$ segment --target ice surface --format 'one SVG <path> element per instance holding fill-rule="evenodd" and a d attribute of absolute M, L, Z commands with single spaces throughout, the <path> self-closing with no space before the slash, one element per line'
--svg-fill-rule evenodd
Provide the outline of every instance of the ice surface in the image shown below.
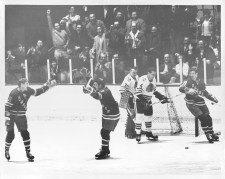
<path fill-rule="evenodd" d="M 140 175 L 139 177 L 157 175 L 163 178 L 169 175 L 181 176 L 187 176 L 199 178 L 203 175 L 210 175 L 214 178 L 221 176 L 221 170 L 222 142 L 216 142 L 213 144 L 209 144 L 203 135 L 197 138 L 190 136 L 159 136 L 159 141 L 147 141 L 144 135 L 139 145 L 134 139 L 128 139 L 124 137 L 124 122 L 120 121 L 115 131 L 111 133 L 111 141 L 110 143 L 111 157 L 105 160 L 95 160 L 94 156 L 99 150 L 101 142 L 100 133 L 101 125 L 101 121 L 82 121 L 72 120 L 64 121 L 56 119 L 47 121 L 39 120 L 34 120 L 29 122 L 29 128 L 31 135 L 31 145 L 32 153 L 35 157 L 35 162 L 31 163 L 27 162 L 23 145 L 22 140 L 18 132 L 10 150 L 11 158 L 10 162 L 3 161 L 1 168 L 3 171 L 1 178 L 64 178 L 97 178 L 105 176 L 131 178 Z M 189 150 L 184 148 L 189 146 Z"/>
<path fill-rule="evenodd" d="M 20 134 L 15 130 L 16 137 L 10 149 L 11 159 L 8 163 L 4 158 L 4 142 L 5 134 L 3 125 L 1 125 L 1 132 L 0 141 L 2 141 L 0 178 L 7 179 L 16 178 L 21 179 L 32 178 L 45 179 L 63 179 L 102 178 L 106 179 L 111 178 L 121 178 L 125 179 L 138 178 L 152 179 L 163 178 L 161 179 L 176 178 L 182 179 L 185 178 L 198 179 L 202 178 L 207 179 L 223 178 L 222 171 L 224 156 L 223 149 L 223 142 L 208 143 L 204 135 L 196 138 L 192 135 L 187 136 L 183 135 L 177 136 L 171 136 L 167 135 L 159 136 L 159 141 L 155 142 L 146 140 L 145 136 L 142 135 L 141 144 L 137 144 L 134 139 L 128 139 L 124 137 L 126 112 L 121 110 L 121 118 L 115 131 L 111 133 L 111 139 L 110 143 L 111 157 L 106 160 L 95 160 L 94 155 L 98 152 L 101 145 L 100 128 L 101 130 L 101 108 L 100 104 L 89 96 L 81 93 L 82 86 L 74 87 L 58 86 L 39 97 L 32 97 L 29 102 L 27 114 L 29 129 L 31 137 L 31 151 L 35 158 L 35 162 L 29 163 L 26 158 L 24 148 Z M 221 120 L 216 120 L 221 117 L 220 111 L 218 107 L 209 106 L 215 120 L 215 128 L 221 131 Z M 7 87 L 4 98 L 6 100 L 9 93 L 14 87 Z M 112 87 L 113 94 L 118 101 L 117 91 L 118 87 Z M 186 110 L 185 103 L 179 107 L 178 111 Z M 183 97 L 178 100 L 183 102 Z M 189 146 L 189 150 L 184 148 Z"/>

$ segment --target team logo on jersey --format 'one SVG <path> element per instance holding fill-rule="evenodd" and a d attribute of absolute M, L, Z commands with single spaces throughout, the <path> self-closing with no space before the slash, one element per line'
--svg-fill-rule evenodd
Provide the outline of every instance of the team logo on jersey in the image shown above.
<path fill-rule="evenodd" d="M 23 95 L 26 100 L 27 96 L 26 93 L 25 95 L 24 93 Z"/>
<path fill-rule="evenodd" d="M 147 86 L 146 91 L 148 92 L 152 92 L 154 89 L 154 85 L 151 83 Z"/>

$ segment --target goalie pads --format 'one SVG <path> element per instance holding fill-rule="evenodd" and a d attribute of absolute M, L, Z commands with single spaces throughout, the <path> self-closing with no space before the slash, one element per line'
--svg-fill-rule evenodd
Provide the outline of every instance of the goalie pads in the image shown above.
<path fill-rule="evenodd" d="M 125 90 L 127 91 L 121 93 L 121 99 L 120 97 L 119 107 L 122 108 L 127 109 L 130 96 L 134 96 L 133 95 L 130 91 Z"/>

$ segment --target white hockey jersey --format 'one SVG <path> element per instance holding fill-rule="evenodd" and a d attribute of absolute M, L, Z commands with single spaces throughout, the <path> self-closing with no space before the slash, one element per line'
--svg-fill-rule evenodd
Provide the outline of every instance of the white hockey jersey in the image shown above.
<path fill-rule="evenodd" d="M 138 81 L 138 77 L 137 75 L 135 80 L 129 73 L 124 79 L 121 85 L 119 90 L 120 92 L 121 93 L 127 90 L 133 93 L 134 95 L 135 91 L 135 90 L 137 86 Z"/>
<path fill-rule="evenodd" d="M 151 81 L 150 82 L 147 76 L 147 75 L 145 75 L 141 77 L 140 78 L 138 82 L 137 89 L 136 87 L 135 95 L 140 96 L 138 95 L 142 95 L 147 101 L 150 101 L 153 95 L 154 95 L 153 93 L 155 92 L 156 86 L 156 80 L 155 78 Z"/>

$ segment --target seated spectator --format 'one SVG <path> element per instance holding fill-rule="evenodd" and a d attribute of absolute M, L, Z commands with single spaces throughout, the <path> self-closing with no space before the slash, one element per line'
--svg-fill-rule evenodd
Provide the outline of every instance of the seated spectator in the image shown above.
<path fill-rule="evenodd" d="M 197 62 L 198 71 L 198 75 L 200 79 L 204 80 L 204 68 L 203 61 L 206 60 L 206 73 L 207 83 L 209 84 L 213 84 L 214 72 L 214 65 L 216 61 L 216 57 L 214 52 L 212 48 L 208 46 L 205 45 L 203 40 L 200 40 L 198 43 L 198 47 L 197 47 L 195 55 Z"/>
<path fill-rule="evenodd" d="M 109 30 L 111 24 L 113 24 L 114 20 L 114 12 L 115 14 L 114 10 L 114 6 L 112 5 L 103 5 L 104 16 L 104 20 L 103 21 L 107 31 L 108 30 Z"/>
<path fill-rule="evenodd" d="M 108 51 L 108 39 L 106 39 L 105 34 L 103 31 L 102 27 L 100 26 L 98 26 L 97 29 L 98 34 L 94 39 L 94 43 L 92 49 L 90 51 L 91 58 L 96 59 L 95 63 L 99 61 L 99 57 L 101 53 L 107 53 Z"/>
<path fill-rule="evenodd" d="M 203 40 L 204 41 L 206 46 L 209 46 L 211 42 L 211 38 L 214 36 L 215 30 L 215 20 L 213 16 L 211 16 L 211 13 L 209 9 L 205 9 L 204 11 L 204 15 L 202 19 L 200 20 L 201 26 L 201 36 Z"/>
<path fill-rule="evenodd" d="M 168 11 L 166 15 L 168 25 L 169 29 L 167 30 L 169 30 L 170 48 L 170 52 L 172 55 L 176 53 L 176 52 L 182 43 L 184 36 L 184 17 L 184 11 L 182 7 L 180 7 L 172 5 Z M 170 56 L 172 57 L 174 56 Z"/>
<path fill-rule="evenodd" d="M 120 27 L 125 28 L 126 24 L 124 15 L 119 9 L 116 13 L 115 20 L 117 22 L 119 22 L 119 26 L 122 26 Z"/>
<path fill-rule="evenodd" d="M 175 74 L 175 69 L 174 71 L 173 66 L 170 59 L 170 55 L 169 54 L 165 54 L 164 57 L 164 62 L 161 66 L 160 64 L 159 70 L 160 74 L 159 76 L 160 82 L 165 83 L 174 83 L 176 79 Z"/>
<path fill-rule="evenodd" d="M 26 77 L 25 76 L 25 48 L 22 44 L 18 44 L 17 48 L 12 50 L 8 50 L 7 53 L 6 64 L 8 65 L 7 68 L 7 78 L 10 82 L 12 84 L 17 84 L 18 80 L 18 79 Z"/>
<path fill-rule="evenodd" d="M 216 34 L 211 43 L 213 49 L 216 56 L 217 62 L 218 63 L 220 64 L 221 58 L 221 40 L 220 36 Z"/>
<path fill-rule="evenodd" d="M 125 44 L 127 48 L 127 52 L 128 64 L 129 66 L 133 66 L 134 64 L 133 60 L 136 59 L 138 68 L 139 68 L 140 72 L 144 70 L 142 69 L 143 65 L 143 58 L 144 50 L 145 38 L 143 33 L 137 29 L 137 24 L 134 22 L 133 21 L 131 31 L 126 35 L 125 40 Z"/>
<path fill-rule="evenodd" d="M 161 43 L 161 38 L 158 32 L 158 30 L 156 26 L 154 26 L 151 28 L 151 32 L 147 34 L 146 41 L 146 50 L 145 50 L 147 54 L 148 58 L 148 63 L 147 61 L 146 66 L 151 66 L 156 67 L 156 58 L 160 58 L 161 50 L 160 51 Z"/>
<path fill-rule="evenodd" d="M 59 73 L 61 71 L 59 71 L 56 61 L 53 60 L 51 63 L 50 68 L 50 79 L 53 79 L 57 81 L 58 83 Z"/>
<path fill-rule="evenodd" d="M 192 44 L 190 42 L 190 38 L 188 37 L 184 37 L 183 45 L 179 47 L 181 48 L 178 49 L 178 52 L 174 55 L 177 56 L 181 55 L 185 58 L 183 59 L 186 59 L 190 67 L 194 66 L 195 65 L 194 54 L 194 48 Z"/>
<path fill-rule="evenodd" d="M 89 22 L 86 27 L 88 35 L 92 41 L 93 44 L 94 39 L 98 34 L 97 28 L 100 27 L 101 27 L 104 33 L 106 32 L 106 29 L 104 24 L 103 21 L 99 20 L 98 21 L 95 17 L 95 14 L 91 13 L 89 16 Z"/>
<path fill-rule="evenodd" d="M 107 55 L 104 53 L 100 53 L 100 58 L 95 67 L 95 75 L 98 76 L 98 77 L 103 79 L 108 82 L 108 76 L 110 72 L 111 74 L 110 67 L 107 63 Z"/>
<path fill-rule="evenodd" d="M 86 84 L 87 82 L 88 77 L 90 77 L 90 71 L 86 68 L 84 67 L 79 70 L 77 69 L 74 70 L 73 77 L 73 83 Z"/>
<path fill-rule="evenodd" d="M 89 70 L 90 70 L 90 60 L 89 51 L 89 47 L 87 46 L 85 46 L 81 53 L 79 55 L 79 68 L 85 68 Z"/>
<path fill-rule="evenodd" d="M 55 23 L 54 27 L 53 27 L 51 15 L 51 10 L 47 10 L 47 17 L 49 29 L 51 34 L 54 48 L 54 56 L 56 60 L 57 64 L 58 66 L 59 64 L 59 68 L 64 68 L 63 58 L 64 59 L 68 59 L 69 57 L 67 52 L 67 48 L 69 43 L 69 39 L 68 35 L 65 30 L 61 30 L 59 23 Z"/>
<path fill-rule="evenodd" d="M 69 46 L 71 49 L 75 49 L 76 52 L 81 52 L 85 46 L 90 46 L 90 40 L 86 33 L 85 32 L 81 24 L 76 24 L 78 25 L 73 24 L 73 31 L 71 31 L 71 34 Z"/>
<path fill-rule="evenodd" d="M 122 83 L 125 76 L 127 75 L 125 66 L 126 66 L 124 61 L 117 60 L 119 61 L 115 63 L 115 80 L 116 84 L 120 84 Z"/>
<path fill-rule="evenodd" d="M 32 83 L 42 83 L 46 81 L 47 79 L 47 62 L 48 52 L 46 46 L 44 46 L 42 41 L 40 40 L 38 40 L 36 47 L 31 47 L 28 51 L 27 53 L 28 57 L 28 63 L 30 75 L 29 81 Z"/>
<path fill-rule="evenodd" d="M 125 34 L 125 30 L 121 25 L 120 27 L 119 22 L 115 21 L 113 25 L 110 26 L 110 28 L 109 32 L 106 33 L 106 38 L 110 39 L 109 40 L 108 49 L 110 50 L 108 50 L 110 54 L 114 54 L 117 53 L 121 56 L 124 56 L 125 46 L 124 47 Z"/>
<path fill-rule="evenodd" d="M 79 68 L 79 54 L 83 51 L 86 46 L 88 47 L 90 44 L 90 40 L 89 38 L 83 29 L 81 24 L 76 24 L 78 25 L 73 25 L 74 30 L 71 30 L 71 35 L 70 39 L 69 48 L 74 52 L 71 55 L 72 62 L 73 68 Z"/>
<path fill-rule="evenodd" d="M 140 32 L 145 33 L 145 31 L 146 29 L 144 20 L 140 18 L 138 18 L 137 13 L 134 9 L 131 14 L 131 19 L 129 19 L 126 23 L 126 33 L 129 33 L 131 31 L 132 27 L 132 23 L 135 22 L 137 26 L 137 28 Z"/>
<path fill-rule="evenodd" d="M 188 60 L 185 60 L 184 56 L 180 55 L 177 57 L 177 63 L 175 67 L 175 70 L 176 74 L 175 72 L 176 81 L 174 82 L 181 83 L 180 79 L 181 67 L 181 63 L 180 63 L 182 60 L 183 77 L 183 80 L 187 79 L 189 71 L 189 65 L 187 61 Z"/>
<path fill-rule="evenodd" d="M 72 7 L 70 7 L 69 12 L 69 14 L 62 18 L 63 19 L 59 22 L 63 21 L 64 24 L 65 22 L 66 29 L 69 36 L 70 34 L 70 26 L 74 25 L 74 24 L 76 25 L 81 19 L 80 15 L 78 15 L 75 13 L 75 9 L 72 5 Z"/>

